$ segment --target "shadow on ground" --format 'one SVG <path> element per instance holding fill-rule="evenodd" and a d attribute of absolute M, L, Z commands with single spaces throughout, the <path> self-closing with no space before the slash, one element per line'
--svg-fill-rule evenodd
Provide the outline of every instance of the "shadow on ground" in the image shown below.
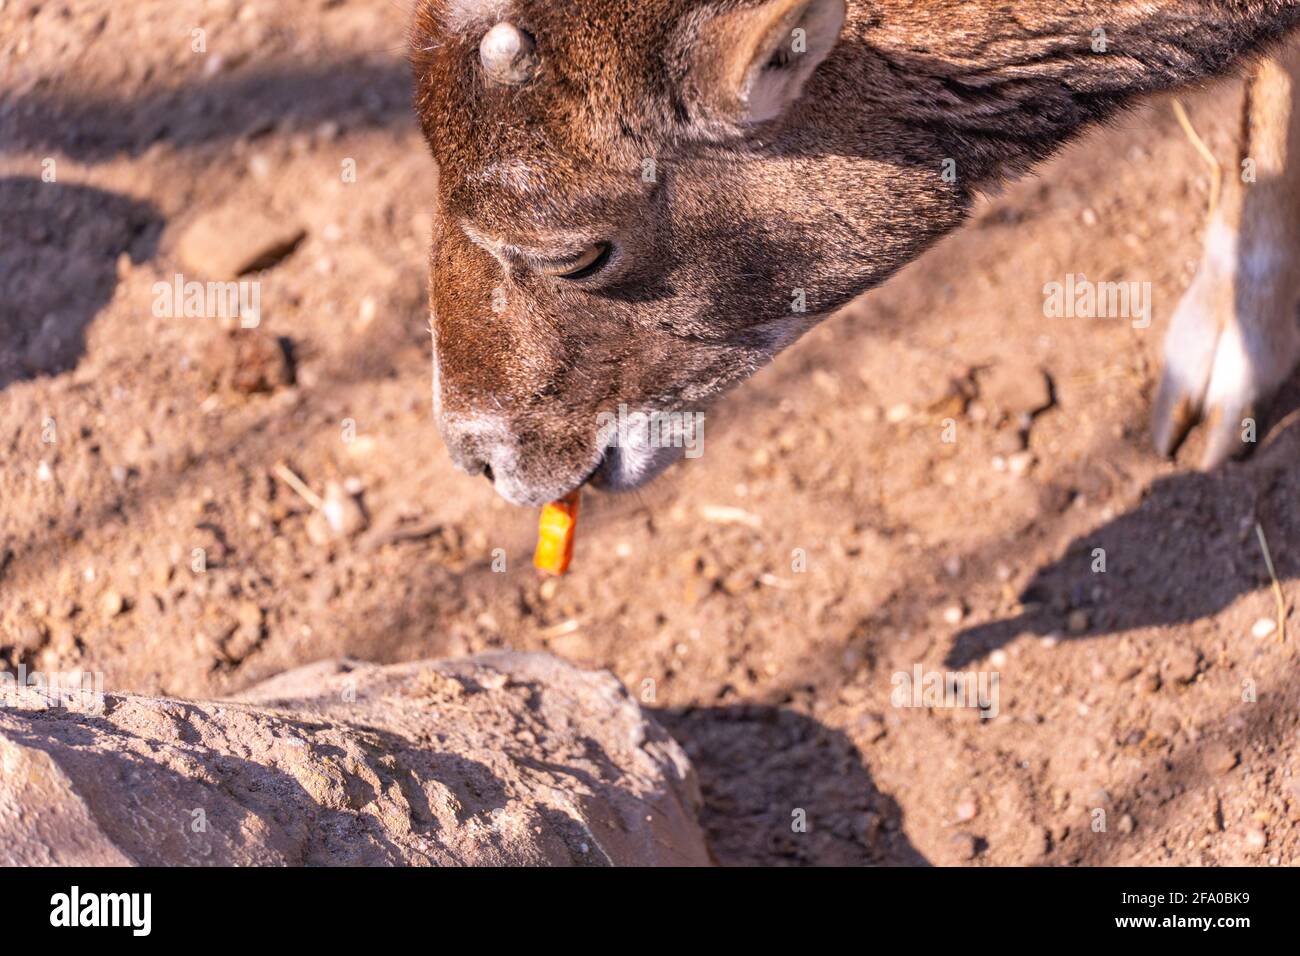
<path fill-rule="evenodd" d="M 117 258 L 125 252 L 136 264 L 154 256 L 163 222 L 151 204 L 88 186 L 44 181 L 33 176 L 0 177 L 0 206 L 4 220 L 0 235 L 0 389 L 18 380 L 72 369 L 84 351 L 85 330 L 99 310 L 111 299 L 117 283 Z"/>
<path fill-rule="evenodd" d="M 663 709 L 653 713 L 687 751 L 699 776 L 705 806 L 700 817 L 716 859 L 724 865 L 760 865 L 780 862 L 790 865 L 928 865 L 927 861 L 905 835 L 899 804 L 877 789 L 856 748 L 845 734 L 789 709 L 751 704 L 734 706 Z M 801 821 L 807 825 L 801 833 L 795 827 Z"/>
<path fill-rule="evenodd" d="M 124 153 L 137 157 L 157 141 L 181 149 L 312 128 L 328 121 L 341 131 L 392 126 L 414 127 L 409 67 L 399 58 L 336 57 L 306 65 L 273 66 L 239 71 L 170 88 L 148 89 L 137 95 L 119 97 L 86 91 L 74 97 L 52 93 L 31 93 L 14 98 L 0 118 L 0 139 L 12 150 L 53 151 L 89 163 Z"/>
<path fill-rule="evenodd" d="M 1144 627 L 1194 624 L 1214 615 L 1245 594 L 1269 586 L 1271 579 L 1255 526 L 1263 528 L 1277 575 L 1283 584 L 1300 575 L 1300 556 L 1290 544 L 1300 538 L 1300 516 L 1291 505 L 1296 492 L 1295 458 L 1300 428 L 1293 420 L 1277 429 L 1251 463 L 1228 465 L 1214 473 L 1184 472 L 1154 482 L 1140 505 L 1072 541 L 1059 559 L 1038 569 L 1021 593 L 1022 610 L 1018 615 L 966 629 L 959 634 L 945 661 L 950 666 L 963 667 L 1025 633 L 1077 639 L 1114 635 Z M 1289 418 L 1300 403 L 1300 386 L 1293 382 L 1275 404 L 1271 419 Z M 1068 630 L 1064 625 L 1074 613 L 1084 627 Z"/>

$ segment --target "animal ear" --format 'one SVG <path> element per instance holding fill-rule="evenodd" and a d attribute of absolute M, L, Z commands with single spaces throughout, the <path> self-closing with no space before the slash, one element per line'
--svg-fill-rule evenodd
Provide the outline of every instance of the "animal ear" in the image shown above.
<path fill-rule="evenodd" d="M 711 119 L 742 126 L 759 123 L 776 118 L 800 97 L 805 82 L 836 44 L 846 16 L 845 0 L 767 0 L 715 14 L 699 23 L 691 47 L 687 96 Z"/>

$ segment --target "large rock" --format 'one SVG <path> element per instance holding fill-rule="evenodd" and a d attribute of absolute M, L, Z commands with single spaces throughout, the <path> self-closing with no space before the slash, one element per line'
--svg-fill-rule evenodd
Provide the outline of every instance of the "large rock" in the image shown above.
<path fill-rule="evenodd" d="M 498 653 L 457 660 L 384 666 L 332 661 L 291 671 L 228 701 L 190 701 L 123 695 L 69 697 L 64 707 L 48 708 L 50 691 L 0 684 L 0 865 L 29 864 L 708 864 L 709 856 L 696 820 L 699 798 L 695 776 L 682 749 L 643 712 L 611 674 L 581 671 L 549 655 Z"/>

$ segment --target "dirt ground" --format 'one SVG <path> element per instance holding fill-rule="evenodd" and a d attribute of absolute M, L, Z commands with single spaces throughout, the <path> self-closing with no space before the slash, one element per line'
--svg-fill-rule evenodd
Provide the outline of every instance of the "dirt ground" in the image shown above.
<path fill-rule="evenodd" d="M 488 483 L 453 471 L 431 421 L 429 342 L 423 297 L 433 168 L 414 123 L 402 50 L 406 11 L 390 0 L 0 1 L 0 667 L 102 670 L 107 690 L 216 697 L 301 663 L 344 654 L 385 663 L 505 647 L 543 650 L 613 672 L 656 711 L 698 765 L 716 857 L 728 864 L 1290 864 L 1300 858 L 1300 767 L 1295 612 L 1287 642 L 1265 630 L 1278 609 L 1255 526 L 1264 529 L 1288 607 L 1300 585 L 1299 388 L 1288 387 L 1252 459 L 1207 476 L 1151 454 L 1146 422 L 1166 321 L 1194 270 L 1211 179 L 1162 98 L 1134 111 L 980 207 L 974 221 L 888 284 L 832 318 L 708 414 L 704 453 L 633 496 L 588 495 L 572 574 L 544 584 L 529 565 L 537 514 L 498 501 Z M 179 240 L 205 216 L 228 209 L 303 235 L 260 279 L 261 327 L 155 315 L 153 285 L 183 271 Z M 1151 283 L 1155 321 L 1044 318 L 1043 285 L 1071 274 Z M 999 674 L 998 713 L 986 720 L 972 707 L 894 707 L 895 674 Z M 1195 125 L 1221 155 L 1231 156 L 1241 84 L 1229 82 L 1184 97 Z M 343 482 L 366 512 L 361 533 L 335 537 L 275 469 L 287 467 L 317 493 Z"/>

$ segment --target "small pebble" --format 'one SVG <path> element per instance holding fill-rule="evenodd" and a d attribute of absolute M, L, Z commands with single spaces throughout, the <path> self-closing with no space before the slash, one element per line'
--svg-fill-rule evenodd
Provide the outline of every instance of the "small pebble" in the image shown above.
<path fill-rule="evenodd" d="M 41 648 L 45 641 L 45 635 L 41 626 L 36 623 L 23 623 L 17 627 L 14 646 L 21 653 L 26 654 L 33 653 Z"/>
<path fill-rule="evenodd" d="M 887 422 L 891 424 L 899 424 L 907 420 L 913 414 L 913 410 L 911 406 L 907 404 L 897 404 L 888 409 L 885 416 Z"/>
<path fill-rule="evenodd" d="M 1011 474 L 1018 476 L 1022 476 L 1028 473 L 1036 462 L 1036 457 L 1032 452 L 1026 451 L 1021 451 L 1010 455 L 1007 459 L 1007 467 Z"/>
<path fill-rule="evenodd" d="M 955 809 L 956 819 L 960 822 L 967 822 L 975 818 L 978 814 L 978 806 L 974 799 L 968 797 L 963 799 L 956 805 Z"/>
<path fill-rule="evenodd" d="M 1219 741 L 1212 741 L 1205 746 L 1202 752 L 1202 763 L 1206 770 L 1214 774 L 1224 774 L 1235 768 L 1239 761 L 1239 754 L 1229 746 Z"/>
<path fill-rule="evenodd" d="M 887 736 L 887 729 L 883 721 L 879 716 L 872 714 L 866 714 L 858 720 L 857 725 L 864 738 L 871 744 Z"/>
<path fill-rule="evenodd" d="M 331 482 L 327 487 L 322 506 L 321 511 L 332 532 L 338 537 L 351 537 L 365 528 L 366 524 L 364 513 L 355 498 L 336 482 Z"/>
<path fill-rule="evenodd" d="M 360 325 L 367 326 L 371 324 L 375 318 L 377 313 L 377 308 L 376 303 L 373 297 L 367 296 L 361 300 L 358 312 L 358 321 Z"/>
<path fill-rule="evenodd" d="M 102 601 L 102 608 L 106 617 L 114 617 L 122 613 L 126 608 L 126 601 L 122 594 L 114 590 L 110 590 L 104 594 Z"/>
<path fill-rule="evenodd" d="M 1165 663 L 1167 675 L 1174 681 L 1185 684 L 1190 683 L 1196 679 L 1200 663 L 1200 654 L 1195 648 L 1183 646 L 1175 648 L 1168 653 Z"/>
<path fill-rule="evenodd" d="M 970 833 L 958 832 L 952 836 L 951 841 L 955 856 L 960 860 L 973 860 L 980 852 L 980 841 Z"/>

